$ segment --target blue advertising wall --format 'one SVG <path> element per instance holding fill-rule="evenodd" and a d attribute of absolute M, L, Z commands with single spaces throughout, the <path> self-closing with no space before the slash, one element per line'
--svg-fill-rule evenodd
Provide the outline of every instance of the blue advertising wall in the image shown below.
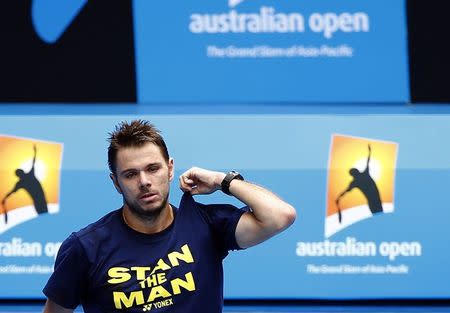
<path fill-rule="evenodd" d="M 134 2 L 138 102 L 149 102 L 294 102 L 405 102 L 409 99 L 408 83 L 405 2 L 401 0 L 332 1 L 328 0 L 279 1 L 267 0 L 218 0 L 206 2 L 192 0 L 155 2 L 138 0 Z"/>
<path fill-rule="evenodd" d="M 0 273 L 3 282 L 0 293 L 2 298 L 40 298 L 42 288 L 50 274 L 58 244 L 69 234 L 121 205 L 121 199 L 112 186 L 106 164 L 107 134 L 117 122 L 138 117 L 151 120 L 160 128 L 168 143 L 170 154 L 175 158 L 176 176 L 193 165 L 223 171 L 236 168 L 249 180 L 267 187 L 295 206 L 298 211 L 298 219 L 287 231 L 260 245 L 244 251 L 232 252 L 225 262 L 225 298 L 299 299 L 308 298 L 332 299 L 389 298 L 449 298 L 449 291 L 444 282 L 450 273 L 444 265 L 450 261 L 450 254 L 446 252 L 450 236 L 447 225 L 450 212 L 446 201 L 447 187 L 450 183 L 450 151 L 445 143 L 450 123 L 450 111 L 434 107 L 436 114 L 424 114 L 412 109 L 389 114 L 390 109 L 376 108 L 358 113 L 321 114 L 309 112 L 292 112 L 288 114 L 262 114 L 248 112 L 243 114 L 164 114 L 160 113 L 103 115 L 97 114 L 71 115 L 67 114 L 5 115 L 0 116 L 0 141 L 6 136 L 14 136 L 14 140 L 33 140 L 38 147 L 37 160 L 43 160 L 42 142 L 62 143 L 64 147 L 59 189 L 59 211 L 52 214 L 43 214 L 15 226 L 0 234 Z M 393 185 L 379 177 L 377 184 L 383 198 L 386 193 L 393 192 L 392 210 L 362 219 L 330 236 L 326 236 L 327 198 L 331 185 L 330 166 L 333 155 L 332 142 L 336 135 L 343 136 L 348 140 L 362 140 L 363 148 L 345 151 L 346 158 L 367 158 L 367 144 L 372 145 L 372 161 L 377 161 L 382 168 L 395 164 L 386 170 L 394 176 Z M 241 205 L 230 197 L 216 193 L 208 196 L 197 196 L 198 201 L 207 203 L 224 202 Z M 395 160 L 385 160 L 380 147 L 384 144 L 396 144 Z M 170 201 L 177 206 L 181 193 L 174 181 Z M 2 178 L 14 177 L 14 169 L 2 163 Z M 32 158 L 31 143 L 26 143 L 21 157 Z M 13 187 L 2 183 L 2 194 Z M 28 248 L 34 243 L 42 248 L 35 250 Z M 347 174 L 345 185 L 352 180 Z"/>

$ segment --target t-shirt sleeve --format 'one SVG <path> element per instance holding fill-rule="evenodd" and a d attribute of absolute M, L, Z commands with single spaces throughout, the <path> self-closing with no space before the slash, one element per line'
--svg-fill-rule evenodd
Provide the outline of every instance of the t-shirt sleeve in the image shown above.
<path fill-rule="evenodd" d="M 64 241 L 60 248 L 55 262 L 54 271 L 43 290 L 43 293 L 52 301 L 66 308 L 75 309 L 81 302 L 82 297 L 86 290 L 88 269 L 89 264 L 83 248 L 76 235 L 72 234 Z"/>
<path fill-rule="evenodd" d="M 228 251 L 241 249 L 237 243 L 235 234 L 237 225 L 241 216 L 247 210 L 243 209 L 240 209 L 232 205 L 224 204 L 220 204 L 206 205 L 197 203 L 201 213 L 211 228 L 213 233 L 225 256 Z"/>

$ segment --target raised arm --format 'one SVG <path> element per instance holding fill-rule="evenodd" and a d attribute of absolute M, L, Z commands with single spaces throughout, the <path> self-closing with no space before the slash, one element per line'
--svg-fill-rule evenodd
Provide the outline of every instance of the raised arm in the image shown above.
<path fill-rule="evenodd" d="M 31 171 L 34 171 L 35 163 L 37 154 L 37 150 L 36 145 L 33 145 L 34 154 L 33 158 Z"/>
<path fill-rule="evenodd" d="M 296 211 L 291 205 L 281 199 L 270 191 L 262 187 L 248 182 L 234 179 L 231 182 L 229 189 L 230 193 L 235 197 L 251 208 L 251 212 L 244 213 L 238 223 L 236 231 L 236 238 L 238 245 L 242 248 L 246 248 L 262 242 L 266 240 L 290 226 L 294 221 L 296 217 Z M 221 184 L 226 174 L 221 172 L 216 172 L 198 168 L 192 168 L 180 176 L 180 188 L 193 194 L 208 194 L 221 189 Z"/>
<path fill-rule="evenodd" d="M 366 169 L 367 170 L 369 169 L 369 165 L 371 156 L 371 147 L 369 143 L 368 145 L 368 156 L 367 160 Z"/>

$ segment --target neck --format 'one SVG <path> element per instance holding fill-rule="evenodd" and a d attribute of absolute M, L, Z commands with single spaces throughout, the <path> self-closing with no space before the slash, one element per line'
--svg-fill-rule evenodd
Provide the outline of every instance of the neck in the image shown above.
<path fill-rule="evenodd" d="M 124 221 L 129 227 L 138 232 L 146 234 L 152 234 L 157 233 L 165 229 L 170 226 L 173 221 L 174 217 L 172 207 L 168 203 L 157 217 L 151 220 L 142 218 L 134 213 L 125 205 L 122 210 L 122 214 Z"/>

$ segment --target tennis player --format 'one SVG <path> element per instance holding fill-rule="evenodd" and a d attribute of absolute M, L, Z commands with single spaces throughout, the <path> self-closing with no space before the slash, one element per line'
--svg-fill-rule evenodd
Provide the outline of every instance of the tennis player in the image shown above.
<path fill-rule="evenodd" d="M 124 312 L 221 313 L 223 305 L 223 275 L 222 262 L 230 250 L 244 249 L 262 242 L 282 231 L 292 224 L 296 216 L 295 208 L 264 188 L 246 181 L 241 174 L 234 171 L 225 173 L 193 167 L 179 177 L 180 187 L 184 192 L 178 207 L 168 202 L 171 182 L 174 178 L 174 161 L 170 157 L 165 143 L 158 130 L 146 120 L 119 123 L 109 137 L 108 159 L 111 180 L 123 199 L 123 205 L 80 231 L 72 233 L 62 244 L 57 257 L 54 271 L 43 291 L 48 298 L 43 312 L 52 313 L 72 312 L 80 303 L 86 313 Z M 207 205 L 196 202 L 192 195 L 207 194 L 220 191 L 238 199 L 245 204 L 245 209 L 240 209 L 228 204 Z"/>

